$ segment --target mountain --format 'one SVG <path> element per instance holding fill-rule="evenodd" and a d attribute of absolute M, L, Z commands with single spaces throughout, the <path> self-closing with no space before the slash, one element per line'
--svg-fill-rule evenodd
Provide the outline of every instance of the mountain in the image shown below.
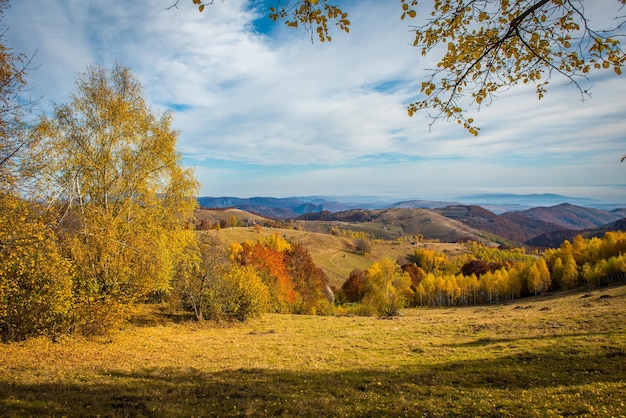
<path fill-rule="evenodd" d="M 476 195 L 472 199 L 492 199 L 483 206 L 415 199 L 394 202 L 374 197 L 324 197 L 318 196 L 281 198 L 261 197 L 246 198 L 226 197 L 201 197 L 197 199 L 202 208 L 237 208 L 267 218 L 280 220 L 297 219 L 301 222 L 313 222 L 306 228 L 329 229 L 333 222 L 349 223 L 348 228 L 365 231 L 377 237 L 386 239 L 398 237 L 404 234 L 420 234 L 430 239 L 449 241 L 473 237 L 514 244 L 546 242 L 553 242 L 563 237 L 569 239 L 576 235 L 576 231 L 593 230 L 604 227 L 626 217 L 626 208 L 609 210 L 577 205 L 567 202 L 549 206 L 536 206 L 519 210 L 510 210 L 524 206 L 513 202 L 516 196 L 524 203 L 559 201 L 568 197 L 551 195 Z M 544 236 L 538 242 L 530 241 L 539 236 Z M 592 199 L 576 199 L 588 203 Z M 444 219 L 457 222 L 452 224 Z"/>
<path fill-rule="evenodd" d="M 585 237 L 602 236 L 605 232 L 613 230 L 626 230 L 626 209 L 606 211 L 566 204 L 505 213 L 498 215 L 479 206 L 465 205 L 452 205 L 436 209 L 414 208 L 358 209 L 336 212 L 325 210 L 313 213 L 309 210 L 319 210 L 321 202 L 309 202 L 293 208 L 306 213 L 292 217 L 302 229 L 313 232 L 327 233 L 333 228 L 361 231 L 376 238 L 391 240 L 409 235 L 420 235 L 429 240 L 438 240 L 442 242 L 457 242 L 465 240 L 473 240 L 485 243 L 491 242 L 508 245 L 525 245 L 533 247 L 558 247 L 565 239 L 572 240 L 578 233 Z M 272 220 L 296 214 L 295 210 L 259 205 L 253 207 L 255 213 L 238 208 L 198 209 L 198 220 L 203 227 L 213 225 L 217 222 L 228 225 L 232 216 L 243 222 L 258 222 L 271 224 Z M 270 217 L 258 215 L 258 212 L 271 213 Z M 233 200 L 220 200 L 224 204 L 237 202 Z M 581 225 L 591 225 L 594 227 L 581 229 Z M 276 200 L 269 200 L 276 205 Z"/>
<path fill-rule="evenodd" d="M 576 235 L 577 231 L 598 228 L 614 222 L 626 216 L 626 210 L 622 209 L 610 211 L 578 206 L 565 203 L 549 207 L 540 207 L 528 209 L 523 211 L 509 212 L 498 215 L 479 206 L 455 205 L 433 210 L 438 213 L 464 223 L 469 226 L 504 238 L 519 243 L 527 242 L 535 237 L 547 234 L 557 235 L 557 231 L 568 239 Z"/>
<path fill-rule="evenodd" d="M 297 198 L 283 198 L 261 197 L 244 198 L 228 197 L 200 197 L 197 199 L 201 208 L 235 208 L 243 210 L 263 216 L 281 219 L 295 218 L 304 213 L 321 211 L 322 207 L 313 203 Z"/>
<path fill-rule="evenodd" d="M 399 208 L 423 208 L 434 209 L 441 208 L 458 204 L 457 202 L 438 201 L 422 200 L 406 200 L 408 201 L 403 201 L 395 203 L 390 207 Z"/>
<path fill-rule="evenodd" d="M 600 203 L 593 199 L 585 198 L 573 197 L 550 193 L 540 194 L 520 194 L 498 193 L 489 193 L 485 194 L 476 194 L 461 196 L 457 200 L 466 203 L 470 203 L 481 206 L 488 205 L 507 205 L 531 207 L 544 206 L 552 206 L 567 203 L 591 207 Z"/>
<path fill-rule="evenodd" d="M 199 197 L 198 200 L 200 207 L 207 208 L 236 208 L 267 217 L 277 219 L 291 219 L 307 213 L 317 213 L 323 210 L 337 212 L 355 209 L 378 209 L 390 207 L 394 202 L 385 201 L 375 197 L 346 197 L 341 200 L 337 200 L 330 198 L 313 196 L 309 197 L 293 197 L 283 198 L 261 197 L 244 198 L 230 197 Z"/>

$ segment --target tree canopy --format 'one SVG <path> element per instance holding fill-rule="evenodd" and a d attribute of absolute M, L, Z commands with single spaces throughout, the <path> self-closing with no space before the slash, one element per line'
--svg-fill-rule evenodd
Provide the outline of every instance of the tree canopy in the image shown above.
<path fill-rule="evenodd" d="M 414 19 L 415 23 L 411 28 L 415 35 L 413 43 L 423 56 L 436 56 L 437 63 L 423 82 L 417 100 L 407 106 L 410 117 L 421 110 L 427 112 L 433 123 L 440 119 L 456 121 L 472 134 L 477 136 L 479 129 L 472 118 L 466 116 L 468 109 L 490 103 L 496 95 L 520 83 L 535 85 L 538 98 L 542 98 L 552 77 L 557 74 L 571 83 L 584 99 L 591 95 L 585 82 L 594 71 L 610 70 L 620 75 L 626 58 L 619 39 L 624 18 L 617 16 L 609 23 L 601 22 L 595 27 L 587 14 L 584 0 L 435 0 L 431 2 L 430 11 L 424 14 L 417 0 L 399 0 L 399 19 Z M 324 0 L 284 0 L 269 8 L 269 18 L 275 21 L 282 20 L 289 27 L 301 27 L 318 36 L 320 41 L 331 41 L 329 25 L 347 33 L 350 28 L 348 14 L 339 7 Z M 191 0 L 202 11 L 214 1 Z M 626 0 L 614 0 L 623 6 Z"/>
<path fill-rule="evenodd" d="M 34 151 L 32 160 L 43 162 L 40 171 L 40 189 L 49 191 L 50 206 L 56 206 L 61 214 L 59 222 L 64 243 L 75 266 L 74 294 L 79 304 L 88 310 L 81 317 L 86 320 L 84 327 L 101 326 L 106 315 L 115 320 L 128 304 L 153 292 L 168 292 L 176 269 L 177 259 L 186 241 L 183 236 L 188 233 L 188 223 L 196 206 L 197 182 L 191 170 L 182 167 L 182 157 L 176 150 L 177 132 L 171 129 L 171 116 L 167 113 L 156 117 L 143 101 L 141 85 L 127 68 L 118 65 L 109 70 L 92 65 L 77 79 L 76 90 L 69 103 L 55 106 L 54 118 L 44 117 L 38 127 L 44 142 Z"/>

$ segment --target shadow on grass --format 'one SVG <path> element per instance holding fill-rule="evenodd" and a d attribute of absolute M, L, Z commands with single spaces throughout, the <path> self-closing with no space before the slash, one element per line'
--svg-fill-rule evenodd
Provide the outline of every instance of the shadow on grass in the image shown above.
<path fill-rule="evenodd" d="M 606 347 L 591 355 L 526 353 L 493 360 L 459 361 L 428 367 L 414 365 L 398 369 L 382 370 L 310 371 L 302 372 L 256 369 L 223 370 L 217 373 L 208 373 L 195 369 L 160 368 L 139 370 L 130 373 L 113 370 L 100 370 L 89 376 L 61 377 L 57 383 L 25 384 L 0 380 L 0 415 L 7 416 L 273 416 L 514 416 L 582 415 L 603 407 L 608 415 L 619 415 L 620 403 L 626 393 L 626 358 L 619 347 Z"/>
<path fill-rule="evenodd" d="M 483 337 L 475 340 L 452 343 L 448 343 L 442 344 L 442 347 L 458 348 L 467 347 L 483 347 L 492 345 L 507 344 L 515 344 L 521 341 L 538 341 L 545 340 L 546 336 L 541 335 L 535 336 L 527 336 L 523 337 L 517 336 L 511 338 L 505 337 Z M 565 333 L 559 334 L 558 338 L 575 338 L 584 337 L 591 338 L 595 337 L 608 338 L 612 333 L 602 332 L 593 333 L 581 331 L 577 333 Z"/>

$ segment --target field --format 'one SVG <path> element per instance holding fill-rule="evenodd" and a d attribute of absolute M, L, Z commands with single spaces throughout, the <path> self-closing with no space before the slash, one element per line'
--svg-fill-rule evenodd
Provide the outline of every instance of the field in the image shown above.
<path fill-rule="evenodd" d="M 457 254 L 467 251 L 462 244 L 452 243 L 435 243 L 431 242 L 417 243 L 398 243 L 391 241 L 373 241 L 371 247 L 371 251 L 365 255 L 355 252 L 351 239 L 339 236 L 335 236 L 325 233 L 319 233 L 289 229 L 263 228 L 259 231 L 244 227 L 235 228 L 225 228 L 218 231 L 210 231 L 210 233 L 218 234 L 226 243 L 249 241 L 254 242 L 261 237 L 277 233 L 284 236 L 289 240 L 303 244 L 310 253 L 316 265 L 323 269 L 329 279 L 331 285 L 340 288 L 353 269 L 358 268 L 365 270 L 372 264 L 386 257 L 403 262 L 408 262 L 410 257 L 419 246 L 440 251 L 450 254 Z"/>
<path fill-rule="evenodd" d="M 267 315 L 243 324 L 229 325 L 191 323 L 154 306 L 144 306 L 132 324 L 107 338 L 86 339 L 72 336 L 55 341 L 41 338 L 0 346 L 0 416 L 284 416 L 528 416 L 622 416 L 626 415 L 626 286 L 519 300 L 512 304 L 462 308 L 405 310 L 399 318 L 385 319 L 364 317 Z"/>

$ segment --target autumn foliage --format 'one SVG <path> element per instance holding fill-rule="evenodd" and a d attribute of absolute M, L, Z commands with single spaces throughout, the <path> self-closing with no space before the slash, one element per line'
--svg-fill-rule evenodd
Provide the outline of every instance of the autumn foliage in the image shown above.
<path fill-rule="evenodd" d="M 245 242 L 241 245 L 241 250 L 236 258 L 242 265 L 254 267 L 269 291 L 270 296 L 269 311 L 281 313 L 305 313 L 309 314 L 328 313 L 331 309 L 330 298 L 327 292 L 328 280 L 324 272 L 316 266 L 307 250 L 299 244 L 292 244 L 288 242 L 277 233 L 268 238 L 255 243 Z"/>
<path fill-rule="evenodd" d="M 42 335 L 53 337 L 63 333 L 102 334 L 118 328 L 129 316 L 136 304 L 148 300 L 166 301 L 198 320 L 243 321 L 263 313 L 325 314 L 336 312 L 335 297 L 323 270 L 316 265 L 306 247 L 277 234 L 263 236 L 259 225 L 257 242 L 221 242 L 218 231 L 193 231 L 198 183 L 192 171 L 184 168 L 176 147 L 178 132 L 173 129 L 171 114 L 154 114 L 143 100 L 142 86 L 128 69 L 117 64 L 111 70 L 91 65 L 79 77 L 68 103 L 55 105 L 53 114 L 44 115 L 36 122 L 25 120 L 29 104 L 22 101 L 28 59 L 7 49 L 0 33 L 0 340 L 11 341 Z M 626 232 L 609 232 L 602 238 L 584 239 L 580 236 L 542 254 L 527 254 L 523 249 L 501 250 L 469 242 L 466 254 L 453 256 L 423 246 L 412 253 L 411 262 L 401 265 L 388 257 L 373 263 L 365 271 L 353 270 L 341 289 L 338 301 L 352 303 L 359 314 L 397 316 L 402 308 L 414 306 L 451 306 L 501 302 L 560 289 L 587 288 L 626 282 Z M 320 39 L 329 40 L 326 22 L 334 20 L 346 31 L 349 24 L 343 12 L 322 2 L 300 2 L 295 20 L 318 29 Z M 363 233 L 351 236 L 353 248 L 362 255 L 370 253 L 370 239 Z M 612 47 L 606 53 L 614 69 L 619 69 L 623 60 Z M 229 224 L 233 229 L 240 224 L 234 216 Z M 283 18 L 284 11 L 276 10 L 275 18 Z M 432 97 L 431 87 L 427 85 L 425 95 Z M 0 12 L 8 4 L 0 0 Z M 455 110 L 447 116 L 460 117 Z M 365 210 L 358 218 L 370 215 Z M 328 19 L 319 14 L 326 10 Z"/>
<path fill-rule="evenodd" d="M 192 172 L 181 167 L 181 158 L 176 149 L 177 132 L 170 128 L 171 118 L 167 113 L 156 117 L 143 102 L 141 86 L 127 68 L 116 66 L 110 70 L 92 66 L 79 76 L 76 90 L 68 104 L 56 105 L 54 114 L 30 126 L 15 120 L 10 122 L 21 129 L 4 131 L 16 144 L 0 163 L 5 171 L 0 188 L 0 331 L 4 340 L 16 340 L 35 335 L 52 335 L 73 330 L 86 334 L 101 334 L 115 328 L 127 319 L 134 303 L 154 294 L 170 292 L 173 278 L 183 257 L 185 239 L 196 202 L 197 183 Z M 19 68 L 8 66 L 2 67 L 16 78 L 21 76 Z"/>

